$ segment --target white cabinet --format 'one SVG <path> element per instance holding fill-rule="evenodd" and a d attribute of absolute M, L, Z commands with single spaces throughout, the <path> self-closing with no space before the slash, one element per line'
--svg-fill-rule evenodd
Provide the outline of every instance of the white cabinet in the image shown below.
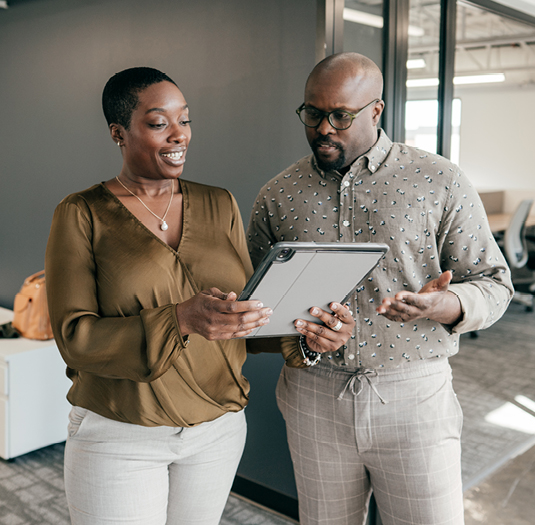
<path fill-rule="evenodd" d="M 68 414 L 71 406 L 65 398 L 72 382 L 65 375 L 66 367 L 53 340 L 45 341 L 36 341 L 23 338 L 7 339 L 0 339 L 0 457 L 7 459 L 65 440 L 67 436 Z M 0 307 L 0 324 L 12 321 L 13 312 Z"/>

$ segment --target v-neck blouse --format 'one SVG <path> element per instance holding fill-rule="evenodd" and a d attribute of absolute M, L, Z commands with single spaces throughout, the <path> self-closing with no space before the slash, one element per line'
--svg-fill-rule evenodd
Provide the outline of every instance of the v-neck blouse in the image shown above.
<path fill-rule="evenodd" d="M 69 402 L 115 420 L 147 426 L 191 426 L 214 419 L 229 411 L 239 411 L 247 404 L 249 384 L 240 371 L 246 356 L 245 340 L 209 341 L 194 333 L 185 341 L 179 331 L 175 305 L 208 288 L 216 287 L 225 292 L 241 292 L 252 271 L 245 241 L 241 216 L 234 197 L 226 190 L 181 180 L 183 199 L 183 234 L 176 251 L 144 226 L 102 183 L 67 197 L 56 207 L 47 248 L 45 265 L 50 316 L 55 338 L 73 384 L 68 394 Z"/>

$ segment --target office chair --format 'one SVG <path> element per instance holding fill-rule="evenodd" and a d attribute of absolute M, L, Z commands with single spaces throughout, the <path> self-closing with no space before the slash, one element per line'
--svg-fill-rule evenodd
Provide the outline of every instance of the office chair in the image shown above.
<path fill-rule="evenodd" d="M 526 279 L 515 279 L 514 271 L 526 267 L 528 262 L 529 254 L 525 232 L 525 224 L 533 204 L 533 200 L 528 199 L 521 201 L 511 218 L 504 234 L 495 234 L 495 237 L 512 271 L 513 283 L 515 290 L 512 301 L 524 305 L 528 312 L 533 311 L 533 306 L 535 290 L 535 280 L 533 276 L 533 271 L 528 272 L 532 275 L 528 279 L 529 289 L 530 293 L 521 292 L 516 289 L 516 284 L 526 284 Z M 473 331 L 469 333 L 471 338 L 478 338 L 479 331 Z"/>
<path fill-rule="evenodd" d="M 501 245 L 508 263 L 512 271 L 521 269 L 525 267 L 528 261 L 529 253 L 525 233 L 525 225 L 533 204 L 532 198 L 521 201 L 511 218 L 509 225 L 505 231 Z M 527 311 L 533 311 L 533 294 L 517 291 L 515 285 L 515 293 L 512 301 L 525 305 Z M 513 273 L 513 284 L 526 284 L 526 278 L 516 279 Z M 533 275 L 530 275 L 527 280 L 530 285 L 531 283 L 530 292 L 534 285 L 535 281 Z"/>

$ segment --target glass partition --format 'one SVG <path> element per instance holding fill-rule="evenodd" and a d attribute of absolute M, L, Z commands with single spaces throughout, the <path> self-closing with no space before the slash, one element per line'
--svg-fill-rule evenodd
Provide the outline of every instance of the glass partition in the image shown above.
<path fill-rule="evenodd" d="M 409 14 L 407 76 L 407 100 L 405 112 L 405 134 L 407 143 L 431 152 L 436 153 L 437 149 L 438 106 L 440 23 L 440 1 L 411 0 Z"/>
<path fill-rule="evenodd" d="M 462 101 L 462 120 L 460 129 L 459 164 L 469 175 L 472 181 L 479 190 L 507 190 L 505 206 L 511 208 L 502 211 L 511 211 L 518 199 L 530 193 L 535 195 L 535 180 L 533 168 L 533 121 L 535 117 L 535 26 L 492 13 L 468 3 L 457 2 L 457 26 L 454 83 L 454 97 Z"/>
<path fill-rule="evenodd" d="M 358 52 L 370 58 L 382 69 L 383 63 L 383 0 L 346 0 L 344 11 L 344 51 Z"/>
<path fill-rule="evenodd" d="M 406 104 L 406 118 L 405 122 L 406 134 L 406 143 L 433 153 L 437 153 L 438 102 L 436 98 L 432 99 L 409 100 Z M 461 101 L 458 97 L 453 100 L 452 115 L 451 158 L 454 163 L 459 164 L 460 154 Z"/>

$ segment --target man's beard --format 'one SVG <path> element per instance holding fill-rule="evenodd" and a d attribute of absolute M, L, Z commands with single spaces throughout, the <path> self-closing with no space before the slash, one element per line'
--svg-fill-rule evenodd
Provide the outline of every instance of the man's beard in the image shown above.
<path fill-rule="evenodd" d="M 316 139 L 312 145 L 312 149 L 315 155 L 316 161 L 319 168 L 324 171 L 337 171 L 345 166 L 346 160 L 345 155 L 343 149 L 337 144 L 329 140 L 321 139 Z M 339 153 L 338 157 L 332 161 L 326 161 L 320 158 L 317 152 L 317 149 L 319 145 L 318 143 L 331 145 L 337 148 Z"/>

